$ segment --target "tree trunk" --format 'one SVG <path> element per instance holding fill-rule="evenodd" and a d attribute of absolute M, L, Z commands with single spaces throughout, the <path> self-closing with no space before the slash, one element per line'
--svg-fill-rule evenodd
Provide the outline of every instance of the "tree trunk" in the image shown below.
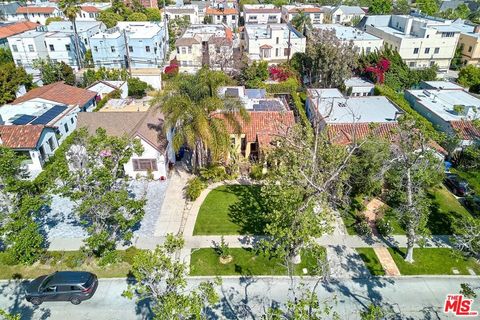
<path fill-rule="evenodd" d="M 415 240 L 415 231 L 413 225 L 413 217 L 410 217 L 411 221 L 407 221 L 407 252 L 405 257 L 405 261 L 410 263 L 414 262 L 413 256 L 413 252 Z M 412 189 L 411 170 L 412 169 L 408 168 L 406 173 L 407 181 L 407 204 L 408 210 L 410 215 L 414 214 L 413 209 L 413 193 Z"/>

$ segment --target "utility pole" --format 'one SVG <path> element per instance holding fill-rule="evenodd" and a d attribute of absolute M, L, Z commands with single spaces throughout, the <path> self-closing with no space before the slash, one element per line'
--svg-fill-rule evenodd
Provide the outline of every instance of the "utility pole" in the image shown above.
<path fill-rule="evenodd" d="M 128 66 L 128 70 L 130 77 L 132 76 L 131 67 L 131 61 L 129 53 L 128 41 L 127 40 L 126 31 L 124 28 L 123 33 L 125 46 L 127 61 Z"/>

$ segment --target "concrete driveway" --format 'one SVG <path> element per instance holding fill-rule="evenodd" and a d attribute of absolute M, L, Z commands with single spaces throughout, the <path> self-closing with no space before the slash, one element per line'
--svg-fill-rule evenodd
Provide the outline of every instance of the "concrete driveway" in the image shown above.
<path fill-rule="evenodd" d="M 360 310 L 372 302 L 392 306 L 395 312 L 418 319 L 449 319 L 442 311 L 445 296 L 450 293 L 458 293 L 461 283 L 468 282 L 479 286 L 479 278 L 457 277 L 405 277 L 403 278 L 373 278 L 339 281 L 333 280 L 329 283 L 318 287 L 317 292 L 321 300 L 328 300 L 339 314 L 341 319 L 358 319 Z M 137 307 L 135 302 L 122 297 L 121 294 L 127 285 L 126 279 L 101 279 L 95 297 L 77 306 L 64 302 L 45 302 L 40 307 L 35 307 L 23 300 L 22 284 L 11 282 L 0 282 L 0 308 L 22 314 L 22 319 L 87 320 L 148 319 L 148 304 Z M 290 279 L 283 277 L 241 278 L 224 278 L 222 287 L 218 289 L 223 301 L 209 314 L 209 319 L 249 319 L 258 318 L 265 308 L 271 305 L 284 302 L 292 295 L 289 291 Z M 473 303 L 473 310 L 480 310 L 480 298 Z M 196 284 L 203 279 L 189 278 L 189 285 Z M 315 284 L 315 279 L 303 279 L 311 287 Z"/>

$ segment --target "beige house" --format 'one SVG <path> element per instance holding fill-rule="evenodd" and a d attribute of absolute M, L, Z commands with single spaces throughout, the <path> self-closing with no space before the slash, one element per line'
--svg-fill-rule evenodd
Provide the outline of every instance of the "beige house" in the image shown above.
<path fill-rule="evenodd" d="M 297 4 L 293 5 L 282 5 L 282 19 L 284 23 L 290 22 L 295 16 L 301 12 L 308 16 L 312 24 L 320 24 L 324 22 L 324 18 L 326 11 L 323 9 L 317 6 L 306 4 Z"/>
<path fill-rule="evenodd" d="M 471 65 L 480 66 L 480 25 L 472 26 L 474 25 L 468 25 L 459 20 L 458 24 L 456 21 L 453 25 L 461 32 L 458 41 L 458 45 L 461 49 L 462 59 L 462 63 L 465 65 Z"/>

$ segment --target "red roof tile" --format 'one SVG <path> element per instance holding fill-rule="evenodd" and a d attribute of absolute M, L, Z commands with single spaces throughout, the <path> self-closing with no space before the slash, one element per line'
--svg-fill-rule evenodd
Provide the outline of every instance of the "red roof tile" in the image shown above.
<path fill-rule="evenodd" d="M 222 10 L 223 9 L 219 9 L 208 7 L 206 9 L 206 14 L 209 15 L 233 15 L 238 14 L 238 10 L 234 8 L 226 8 Z"/>
<path fill-rule="evenodd" d="M 92 6 L 91 6 L 81 6 L 81 10 L 82 10 L 89 13 L 96 13 L 101 11 L 96 7 Z"/>
<path fill-rule="evenodd" d="M 333 123 L 327 124 L 327 136 L 330 142 L 342 145 L 347 145 L 353 143 L 354 139 L 359 140 L 365 138 L 369 135 L 374 135 L 374 136 L 388 139 L 389 141 L 393 141 L 395 136 L 394 130 L 398 127 L 398 123 L 383 123 L 376 125 L 372 125 L 368 123 Z"/>
<path fill-rule="evenodd" d="M 320 8 L 315 7 L 313 8 L 293 8 L 287 11 L 290 13 L 304 12 L 305 13 L 320 13 L 324 11 Z"/>
<path fill-rule="evenodd" d="M 282 112 L 274 111 L 249 111 L 250 121 L 247 122 L 239 119 L 241 126 L 241 132 L 239 133 L 245 134 L 247 142 L 258 142 L 260 146 L 267 147 L 277 134 L 278 135 L 284 133 L 295 124 L 295 120 L 293 111 L 286 111 Z M 226 122 L 227 129 L 230 134 L 236 134 L 235 128 L 230 123 Z M 214 115 L 219 118 L 224 118 L 220 112 Z"/>
<path fill-rule="evenodd" d="M 472 122 L 470 121 L 460 120 L 462 121 L 450 121 L 450 124 L 453 129 L 457 132 L 461 139 L 466 140 L 473 140 L 480 139 L 480 130 L 474 126 Z"/>
<path fill-rule="evenodd" d="M 17 104 L 36 98 L 40 98 L 64 104 L 71 105 L 77 105 L 82 106 L 97 95 L 95 92 L 88 90 L 71 86 L 63 83 L 64 82 L 57 82 L 47 85 L 33 89 L 29 91 L 24 95 L 16 99 L 12 104 Z"/>
<path fill-rule="evenodd" d="M 32 149 L 36 147 L 43 131 L 46 127 L 43 125 L 0 125 L 0 145 L 10 148 L 15 149 Z"/>
<path fill-rule="evenodd" d="M 41 13 L 46 14 L 53 13 L 55 9 L 55 7 L 47 7 L 31 6 L 27 6 L 25 7 L 19 7 L 16 12 L 18 14 L 22 14 L 29 13 L 27 14 L 34 13 Z"/>
<path fill-rule="evenodd" d="M 36 29 L 36 27 L 40 25 L 38 24 L 33 22 L 27 21 L 23 21 L 25 22 L 19 22 L 0 27 L 0 38 L 5 38 L 31 30 Z"/>

